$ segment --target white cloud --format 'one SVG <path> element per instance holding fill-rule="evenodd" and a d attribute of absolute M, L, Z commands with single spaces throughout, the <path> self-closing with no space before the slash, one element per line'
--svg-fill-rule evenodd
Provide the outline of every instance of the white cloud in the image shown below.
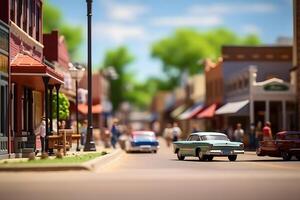
<path fill-rule="evenodd" d="M 102 1 L 105 8 L 106 15 L 107 15 L 109 19 L 119 21 L 128 22 L 132 22 L 137 20 L 141 15 L 145 14 L 149 10 L 148 7 L 145 6 L 140 4 L 122 4 L 112 1 L 104 0 Z"/>
<path fill-rule="evenodd" d="M 261 33 L 261 29 L 257 26 L 253 24 L 246 24 L 248 25 L 244 25 L 242 28 L 242 31 L 247 34 L 255 34 L 259 35 Z"/>
<path fill-rule="evenodd" d="M 204 15 L 208 14 L 221 15 L 229 14 L 244 13 L 268 13 L 273 12 L 277 10 L 277 8 L 274 4 L 262 3 L 254 3 L 234 4 L 230 4 L 214 3 L 216 4 L 204 5 L 194 5 L 189 8 L 188 7 L 188 12 L 192 14 L 199 14 Z"/>
<path fill-rule="evenodd" d="M 127 40 L 133 40 L 131 39 L 138 40 L 142 40 L 146 38 L 146 33 L 143 27 L 140 26 L 126 25 L 115 23 L 96 23 L 93 27 L 93 37 L 96 39 L 105 39 L 117 44 L 125 42 Z"/>
<path fill-rule="evenodd" d="M 152 24 L 156 26 L 169 26 L 173 27 L 184 26 L 214 26 L 219 25 L 222 23 L 222 19 L 216 16 L 206 16 L 202 17 L 194 16 L 180 16 L 178 17 L 162 17 L 156 18 L 152 20 Z"/>

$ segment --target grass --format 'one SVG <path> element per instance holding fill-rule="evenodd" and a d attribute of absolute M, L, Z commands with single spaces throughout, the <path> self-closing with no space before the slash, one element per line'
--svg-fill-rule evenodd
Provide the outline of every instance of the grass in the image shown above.
<path fill-rule="evenodd" d="M 19 167 L 26 166 L 38 166 L 57 165 L 63 165 L 80 164 L 85 162 L 96 158 L 106 154 L 107 153 L 101 152 L 97 152 L 95 153 L 89 153 L 80 155 L 76 155 L 68 156 L 61 158 L 56 158 L 40 159 L 30 160 L 32 161 L 27 160 L 23 160 L 16 162 L 8 162 L 0 163 L 0 167 L 16 167 L 21 166 Z"/>

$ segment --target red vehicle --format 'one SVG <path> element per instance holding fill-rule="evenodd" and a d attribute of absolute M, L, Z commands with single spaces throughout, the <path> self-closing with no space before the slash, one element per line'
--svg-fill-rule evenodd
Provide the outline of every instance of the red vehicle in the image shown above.
<path fill-rule="evenodd" d="M 300 159 L 300 132 L 294 131 L 284 131 L 276 134 L 276 139 L 274 140 L 265 141 L 261 141 L 259 147 L 258 147 L 256 152 L 258 156 L 283 157 L 283 160 L 289 161 L 294 155 L 299 161 Z"/>

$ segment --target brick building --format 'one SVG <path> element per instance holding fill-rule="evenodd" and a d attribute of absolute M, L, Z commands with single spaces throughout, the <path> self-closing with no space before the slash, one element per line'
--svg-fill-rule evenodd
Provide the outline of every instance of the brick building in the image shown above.
<path fill-rule="evenodd" d="M 294 24 L 294 36 L 293 55 L 293 63 L 294 69 L 297 73 L 297 90 L 298 108 L 298 124 L 300 121 L 300 114 L 299 110 L 300 106 L 300 1 L 294 0 L 293 3 L 293 12 L 294 20 L 293 18 Z"/>
<path fill-rule="evenodd" d="M 48 93 L 44 91 L 49 89 L 51 95 L 54 85 L 58 88 L 63 82 L 63 77 L 52 68 L 45 64 L 43 58 L 42 19 L 42 0 L 1 0 L 0 5 L 1 10 L 0 19 L 9 26 L 9 43 L 8 92 L 12 98 L 7 100 L 8 109 L 6 134 L 13 136 L 9 138 L 7 155 L 12 156 L 22 156 L 27 152 L 32 152 L 35 148 L 35 136 L 34 132 L 40 123 L 41 116 L 49 117 L 48 106 Z M 47 135 L 51 134 L 47 129 Z"/>

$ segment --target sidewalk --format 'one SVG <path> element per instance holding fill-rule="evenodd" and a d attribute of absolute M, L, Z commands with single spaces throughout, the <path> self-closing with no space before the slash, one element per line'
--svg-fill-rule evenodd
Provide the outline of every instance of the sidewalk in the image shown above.
<path fill-rule="evenodd" d="M 78 170 L 93 171 L 100 166 L 112 161 L 122 155 L 123 151 L 120 149 L 105 149 L 97 148 L 97 152 L 82 152 L 84 151 L 76 152 L 68 152 L 68 155 L 63 158 L 75 158 L 80 160 L 79 156 L 89 154 L 94 154 L 100 155 L 95 158 L 84 162 L 65 163 L 63 160 L 56 159 L 55 156 L 51 156 L 45 161 L 54 160 L 55 159 L 54 163 L 30 163 L 27 158 L 5 159 L 0 161 L 0 172 L 6 171 L 57 171 Z M 100 152 L 105 152 L 104 151 L 108 153 L 102 156 Z M 39 156 L 36 160 L 40 160 Z"/>

